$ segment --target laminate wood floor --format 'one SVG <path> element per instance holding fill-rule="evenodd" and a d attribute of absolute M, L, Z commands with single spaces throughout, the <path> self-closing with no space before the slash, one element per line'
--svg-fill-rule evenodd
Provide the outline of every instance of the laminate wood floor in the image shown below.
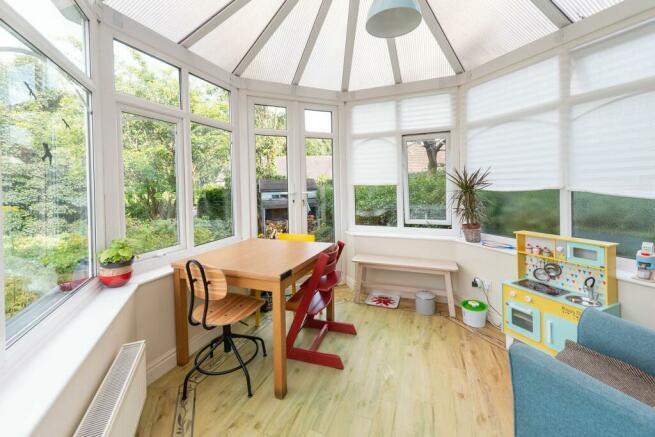
<path fill-rule="evenodd" d="M 290 360 L 288 364 L 288 394 L 284 400 L 274 399 L 271 353 L 265 358 L 259 356 L 248 366 L 253 384 L 254 397 L 247 398 L 244 375 L 240 372 L 206 378 L 197 385 L 193 423 L 193 436 L 449 436 L 511 436 L 513 432 L 512 401 L 507 352 L 498 345 L 501 336 L 490 327 L 478 332 L 442 316 L 423 317 L 407 309 L 392 310 L 351 303 L 348 298 L 351 292 L 343 287 L 337 295 L 343 297 L 336 305 L 337 320 L 354 322 L 358 331 L 357 337 L 329 332 L 320 350 L 340 354 L 345 364 L 343 371 Z M 178 390 L 189 367 L 174 369 L 150 385 L 138 432 L 139 436 L 173 436 Z M 270 319 L 266 318 L 257 332 L 270 346 Z M 298 344 L 308 346 L 317 331 L 308 330 L 309 334 L 300 338 Z M 240 325 L 235 331 L 254 330 Z"/>

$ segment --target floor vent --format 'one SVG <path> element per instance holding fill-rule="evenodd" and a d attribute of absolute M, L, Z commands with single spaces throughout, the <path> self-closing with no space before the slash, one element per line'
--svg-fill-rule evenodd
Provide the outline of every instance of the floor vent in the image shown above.
<path fill-rule="evenodd" d="M 140 341 L 123 345 L 106 375 L 87 410 L 75 434 L 76 437 L 131 436 L 135 434 L 140 416 L 146 397 L 146 378 L 145 341 Z"/>

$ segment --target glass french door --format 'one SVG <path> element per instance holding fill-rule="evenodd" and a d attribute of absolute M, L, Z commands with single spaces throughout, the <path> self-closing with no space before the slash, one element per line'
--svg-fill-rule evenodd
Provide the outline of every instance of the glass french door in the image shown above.
<path fill-rule="evenodd" d="M 254 154 L 254 176 L 256 219 L 253 228 L 259 238 L 274 238 L 279 233 L 299 233 L 315 235 L 316 241 L 335 242 L 335 166 L 336 108 L 266 100 L 252 100 L 250 105 L 252 133 L 251 138 Z"/>

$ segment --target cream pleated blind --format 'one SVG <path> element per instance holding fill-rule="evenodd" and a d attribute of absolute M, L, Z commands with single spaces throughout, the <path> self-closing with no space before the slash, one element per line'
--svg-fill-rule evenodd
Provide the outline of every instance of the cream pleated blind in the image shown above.
<path fill-rule="evenodd" d="M 359 139 L 353 141 L 353 152 L 352 156 L 353 162 L 353 174 L 352 185 L 396 185 L 398 181 L 398 147 L 394 137 L 383 137 L 381 138 Z"/>
<path fill-rule="evenodd" d="M 645 25 L 571 52 L 571 95 L 585 93 L 585 97 L 572 106 L 569 143 L 569 190 L 621 196 L 655 199 L 655 22 Z"/>
<path fill-rule="evenodd" d="M 559 142 L 558 115 L 555 110 L 545 113 L 517 118 L 510 121 L 475 128 L 467 130 L 467 165 L 469 169 L 490 168 L 490 180 L 492 184 L 488 189 L 495 191 L 519 191 L 558 188 L 562 187 L 559 164 Z"/>
<path fill-rule="evenodd" d="M 557 109 L 560 98 L 559 75 L 559 62 L 557 58 L 551 58 L 472 87 L 466 94 L 466 163 L 469 169 L 489 168 L 492 185 L 487 189 L 495 191 L 519 191 L 561 188 L 562 182 L 560 167 L 560 124 Z"/>
<path fill-rule="evenodd" d="M 453 110 L 453 98 L 451 94 L 442 93 L 431 95 L 408 97 L 396 100 L 354 105 L 351 110 L 351 133 L 352 137 L 351 150 L 351 184 L 356 185 L 395 185 L 399 183 L 398 176 L 400 169 L 399 158 L 401 151 L 401 135 L 434 131 L 449 130 L 452 124 Z"/>
<path fill-rule="evenodd" d="M 443 127 L 448 128 L 451 124 L 452 106 L 450 94 L 438 94 L 436 95 L 422 96 L 404 99 L 399 102 L 400 125 L 400 129 L 404 130 L 438 128 Z"/>
<path fill-rule="evenodd" d="M 475 86 L 468 90 L 466 98 L 466 122 L 475 122 L 481 120 L 488 119 L 547 104 L 557 102 L 559 98 L 559 70 L 558 57 L 542 61 Z"/>

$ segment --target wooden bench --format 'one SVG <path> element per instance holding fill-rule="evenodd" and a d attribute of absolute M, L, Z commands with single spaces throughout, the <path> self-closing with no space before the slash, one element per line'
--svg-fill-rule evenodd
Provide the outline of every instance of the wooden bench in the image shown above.
<path fill-rule="evenodd" d="M 440 275 L 444 277 L 446 290 L 430 288 L 429 290 L 441 295 L 444 291 L 447 298 L 450 317 L 455 317 L 455 309 L 451 273 L 458 272 L 458 266 L 456 262 L 447 260 L 432 260 L 417 258 L 400 257 L 366 254 L 358 254 L 353 257 L 352 261 L 357 264 L 355 284 L 355 302 L 359 303 L 362 289 L 380 289 L 390 291 L 413 292 L 424 290 L 427 288 L 413 287 L 401 284 L 383 283 L 375 283 L 367 282 L 366 278 L 368 269 L 400 271 L 425 274 Z"/>

